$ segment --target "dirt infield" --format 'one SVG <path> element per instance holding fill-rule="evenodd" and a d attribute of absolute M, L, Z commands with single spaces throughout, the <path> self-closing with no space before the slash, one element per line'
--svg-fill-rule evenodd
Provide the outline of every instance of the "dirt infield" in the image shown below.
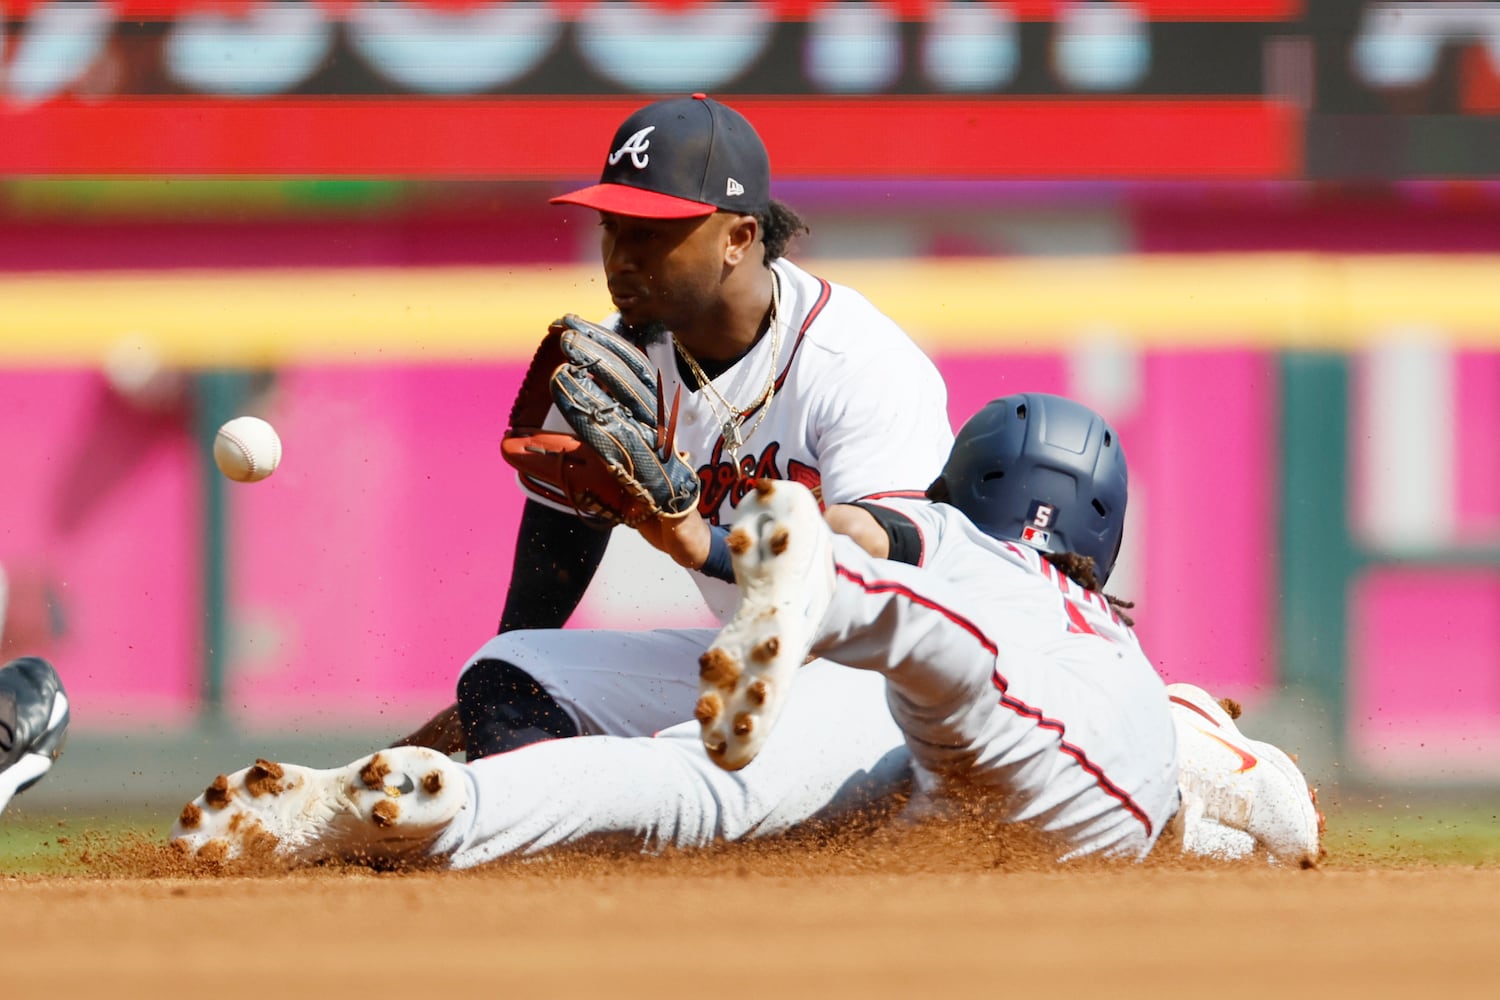
<path fill-rule="evenodd" d="M 89 860 L 93 875 L 0 877 L 6 929 L 0 940 L 11 997 L 429 997 L 657 997 L 671 993 L 735 997 L 979 997 L 1030 994 L 1124 997 L 1494 997 L 1500 988 L 1500 870 L 1492 866 L 1395 868 L 1349 860 L 1308 871 L 1197 863 L 1098 864 L 1064 869 L 984 843 L 745 846 L 679 857 L 577 856 L 456 873 L 380 873 L 358 868 L 252 873 L 190 868 L 160 845 L 143 843 Z"/>

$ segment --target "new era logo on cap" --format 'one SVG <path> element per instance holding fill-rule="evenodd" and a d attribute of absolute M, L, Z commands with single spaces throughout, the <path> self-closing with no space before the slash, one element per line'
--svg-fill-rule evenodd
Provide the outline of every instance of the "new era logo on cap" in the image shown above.
<path fill-rule="evenodd" d="M 770 169 L 766 149 L 750 123 L 738 112 L 701 94 L 654 103 L 635 112 L 617 129 L 598 184 L 551 199 L 553 203 L 575 204 L 617 214 L 651 218 L 693 218 L 721 210 L 759 215 L 769 204 Z"/>

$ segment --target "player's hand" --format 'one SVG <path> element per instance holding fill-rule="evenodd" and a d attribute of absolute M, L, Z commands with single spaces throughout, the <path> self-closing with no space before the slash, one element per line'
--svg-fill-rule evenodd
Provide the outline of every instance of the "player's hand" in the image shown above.
<path fill-rule="evenodd" d="M 654 547 L 670 556 L 678 564 L 692 570 L 700 570 L 708 558 L 711 540 L 711 528 L 695 507 L 684 514 L 673 517 L 659 517 L 642 522 L 636 526 L 637 531 Z"/>

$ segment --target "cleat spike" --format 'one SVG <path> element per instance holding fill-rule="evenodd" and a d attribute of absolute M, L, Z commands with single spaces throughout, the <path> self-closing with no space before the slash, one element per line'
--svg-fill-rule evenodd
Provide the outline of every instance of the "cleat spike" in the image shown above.
<path fill-rule="evenodd" d="M 704 684 L 727 691 L 734 687 L 742 673 L 741 667 L 733 655 L 721 648 L 711 648 L 699 657 L 701 680 Z"/>
<path fill-rule="evenodd" d="M 389 828 L 395 825 L 400 817 L 400 807 L 393 801 L 388 798 L 377 803 L 371 811 L 371 820 L 377 826 L 383 828 Z"/>
<path fill-rule="evenodd" d="M 788 530 L 783 525 L 774 530 L 768 541 L 769 548 L 772 554 L 778 556 L 785 552 L 790 542 L 790 535 Z"/>
<path fill-rule="evenodd" d="M 695 706 L 694 716 L 701 726 L 711 725 L 720 715 L 723 709 L 722 700 L 716 693 L 711 692 L 701 696 Z"/>
<path fill-rule="evenodd" d="M 379 753 L 371 757 L 359 773 L 359 779 L 366 788 L 374 790 L 384 790 L 386 783 L 385 779 L 391 772 L 391 768 Z"/>
<path fill-rule="evenodd" d="M 204 796 L 205 804 L 214 809 L 220 809 L 228 805 L 232 796 L 227 775 L 219 774 L 205 791 Z"/>
<path fill-rule="evenodd" d="M 283 791 L 285 787 L 281 780 L 285 775 L 281 765 L 259 758 L 254 765 L 246 771 L 244 783 L 246 789 L 253 798 L 263 795 L 276 795 Z"/>

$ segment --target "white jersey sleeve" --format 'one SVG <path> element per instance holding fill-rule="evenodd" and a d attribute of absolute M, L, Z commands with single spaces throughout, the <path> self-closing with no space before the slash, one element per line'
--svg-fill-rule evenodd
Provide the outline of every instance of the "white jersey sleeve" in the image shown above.
<path fill-rule="evenodd" d="M 908 341 L 854 354 L 841 354 L 828 360 L 838 380 L 825 394 L 813 400 L 809 426 L 821 476 L 821 499 L 825 506 L 900 494 L 922 494 L 939 473 L 952 445 L 952 431 L 948 422 L 946 388 L 933 364 Z"/>
<path fill-rule="evenodd" d="M 819 497 L 825 506 L 894 494 L 921 495 L 941 471 L 954 437 L 948 420 L 946 386 L 935 365 L 899 326 L 856 290 L 823 281 L 824 300 L 805 329 L 805 341 L 788 377 L 803 402 L 804 440 L 819 474 Z M 811 298 L 812 291 L 803 286 L 819 280 L 785 263 L 787 283 L 799 288 L 798 302 Z"/>

